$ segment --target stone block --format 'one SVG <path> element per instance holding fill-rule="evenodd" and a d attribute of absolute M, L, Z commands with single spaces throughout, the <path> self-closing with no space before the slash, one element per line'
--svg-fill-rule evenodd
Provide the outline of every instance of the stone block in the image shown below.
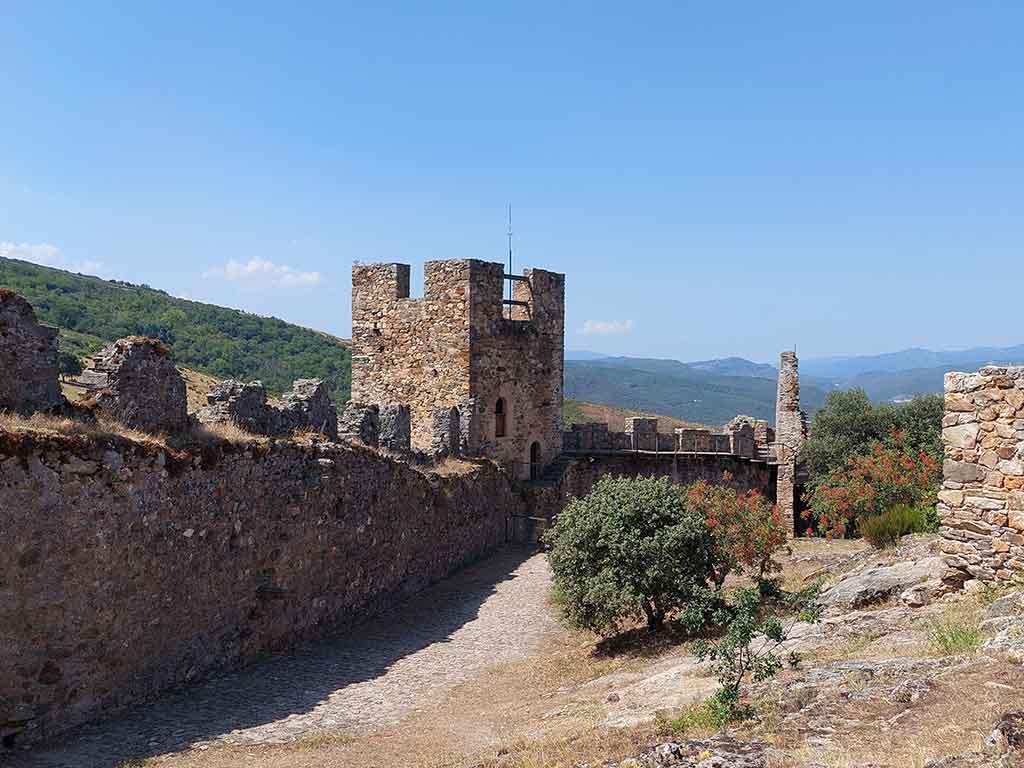
<path fill-rule="evenodd" d="M 380 447 L 397 453 L 408 453 L 411 449 L 411 415 L 409 406 L 402 404 L 385 404 L 379 406 L 379 419 L 380 423 L 379 438 Z"/>
<path fill-rule="evenodd" d="M 976 445 L 979 432 L 979 428 L 977 424 L 965 424 L 954 427 L 948 427 L 943 429 L 943 438 L 946 444 L 961 448 L 972 448 Z"/>
<path fill-rule="evenodd" d="M 379 443 L 379 406 L 375 404 L 364 404 L 350 401 L 346 406 L 338 427 L 339 435 L 351 439 L 355 439 L 370 447 L 377 447 Z"/>
<path fill-rule="evenodd" d="M 102 384 L 94 396 L 98 408 L 129 427 L 152 433 L 172 433 L 184 430 L 188 425 L 186 382 L 173 363 L 168 349 L 161 342 L 145 337 L 137 337 L 118 339 L 93 357 L 86 378 Z"/>

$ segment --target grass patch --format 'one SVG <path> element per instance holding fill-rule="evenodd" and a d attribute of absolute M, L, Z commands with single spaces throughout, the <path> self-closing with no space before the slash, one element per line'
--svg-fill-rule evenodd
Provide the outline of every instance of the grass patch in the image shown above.
<path fill-rule="evenodd" d="M 678 737 L 697 738 L 711 735 L 721 730 L 733 720 L 729 712 L 713 698 L 700 703 L 690 705 L 674 716 L 659 717 L 657 723 L 659 735 L 665 737 Z"/>
<path fill-rule="evenodd" d="M 977 612 L 959 606 L 948 611 L 942 616 L 927 623 L 926 628 L 930 649 L 938 655 L 949 656 L 973 653 L 981 643 L 983 637 Z"/>

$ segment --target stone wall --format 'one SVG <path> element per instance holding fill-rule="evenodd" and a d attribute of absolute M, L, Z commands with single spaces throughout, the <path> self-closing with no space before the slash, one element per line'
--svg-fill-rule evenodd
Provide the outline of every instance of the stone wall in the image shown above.
<path fill-rule="evenodd" d="M 196 413 L 197 419 L 204 424 L 231 423 L 254 435 L 277 436 L 287 435 L 297 430 L 311 430 L 333 438 L 338 437 L 338 414 L 325 382 L 318 379 L 299 379 L 294 382 L 292 388 L 282 395 L 280 408 L 268 402 L 266 389 L 259 380 L 246 383 L 234 380 L 221 381 L 207 395 L 207 405 Z"/>
<path fill-rule="evenodd" d="M 514 306 L 510 312 L 503 306 L 504 265 L 473 260 L 427 261 L 423 299 L 410 299 L 408 266 L 399 264 L 356 265 L 353 269 L 353 401 L 376 404 L 399 403 L 410 406 L 412 447 L 425 453 L 452 441 L 436 432 L 453 407 L 459 410 L 459 450 L 470 455 L 488 457 L 503 463 L 528 463 L 533 443 L 538 443 L 543 464 L 552 461 L 561 450 L 563 358 L 564 354 L 564 275 L 529 269 L 514 284 Z M 499 399 L 503 415 L 498 417 Z"/>
<path fill-rule="evenodd" d="M 191 453 L 171 453 L 133 441 L 17 434 L 0 431 L 0 656 L 0 735 L 19 743 L 46 736 L 175 686 L 343 628 L 368 614 L 385 608 L 503 543 L 507 519 L 521 504 L 505 476 L 487 462 L 462 475 L 430 475 L 361 447 L 315 446 L 286 442 L 210 445 Z"/>
<path fill-rule="evenodd" d="M 957 585 L 973 579 L 985 581 L 1007 580 L 1024 573 L 1024 367 L 985 367 L 978 373 L 946 373 L 945 391 L 943 487 L 939 494 L 938 510 L 942 525 L 944 559 L 947 565 L 946 581 Z"/>
<path fill-rule="evenodd" d="M 723 429 L 693 428 L 676 428 L 671 434 L 658 432 L 658 419 L 651 417 L 630 417 L 625 419 L 625 432 L 611 432 L 606 423 L 594 422 L 576 423 L 563 433 L 562 442 L 563 450 L 571 453 L 611 451 L 639 451 L 721 453 L 733 454 L 749 459 L 765 457 L 769 447 L 768 438 L 772 431 L 766 428 L 756 431 L 757 422 L 750 417 L 738 416 Z"/>
<path fill-rule="evenodd" d="M 33 310 L 27 301 L 7 289 L 0 288 L 0 411 L 11 411 L 26 415 L 39 411 L 52 411 L 64 403 L 58 380 L 58 352 L 57 329 L 39 324 Z"/>
<path fill-rule="evenodd" d="M 158 341 L 144 337 L 128 337 L 113 342 L 92 358 L 90 366 L 79 376 L 82 383 L 96 390 L 94 397 L 98 409 L 130 428 L 153 433 L 176 433 L 188 426 L 186 383 L 170 358 L 168 349 Z"/>
<path fill-rule="evenodd" d="M 526 487 L 523 492 L 527 508 L 522 517 L 513 520 L 515 538 L 520 541 L 535 541 L 545 527 L 536 523 L 541 520 L 552 521 L 571 498 L 587 496 L 600 477 L 667 477 L 677 484 L 686 485 L 702 480 L 715 485 L 725 485 L 740 492 L 757 491 L 772 503 L 776 501 L 776 467 L 766 461 L 749 459 L 729 454 L 641 453 L 624 452 L 617 454 L 567 457 L 565 469 L 557 482 L 537 484 Z"/>

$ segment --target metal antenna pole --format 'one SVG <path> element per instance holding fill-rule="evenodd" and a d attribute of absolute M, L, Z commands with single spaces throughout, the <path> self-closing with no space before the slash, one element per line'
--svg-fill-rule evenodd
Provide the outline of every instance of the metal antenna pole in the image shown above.
<path fill-rule="evenodd" d="M 513 275 L 512 229 L 512 222 L 511 205 L 509 202 L 508 207 L 508 229 L 507 233 L 508 239 L 508 275 Z M 508 281 L 508 298 L 511 302 L 513 298 L 513 282 L 510 278 Z M 509 304 L 509 317 L 512 318 L 512 309 L 513 305 Z"/>

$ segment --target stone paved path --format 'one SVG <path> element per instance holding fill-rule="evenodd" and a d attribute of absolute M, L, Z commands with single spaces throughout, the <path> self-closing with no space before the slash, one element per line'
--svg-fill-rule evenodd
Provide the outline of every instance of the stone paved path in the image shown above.
<path fill-rule="evenodd" d="M 28 752 L 0 757 L 0 763 L 18 768 L 65 766 L 111 768 L 128 759 L 174 752 L 202 743 L 277 743 L 325 731 L 364 732 L 396 723 L 412 711 L 430 704 L 452 687 L 471 678 L 493 665 L 533 654 L 543 636 L 558 627 L 545 601 L 550 581 L 545 557 L 509 549 L 462 571 L 392 611 L 356 628 L 343 638 L 315 644 L 141 707 L 118 719 L 80 729 L 61 742 Z"/>

